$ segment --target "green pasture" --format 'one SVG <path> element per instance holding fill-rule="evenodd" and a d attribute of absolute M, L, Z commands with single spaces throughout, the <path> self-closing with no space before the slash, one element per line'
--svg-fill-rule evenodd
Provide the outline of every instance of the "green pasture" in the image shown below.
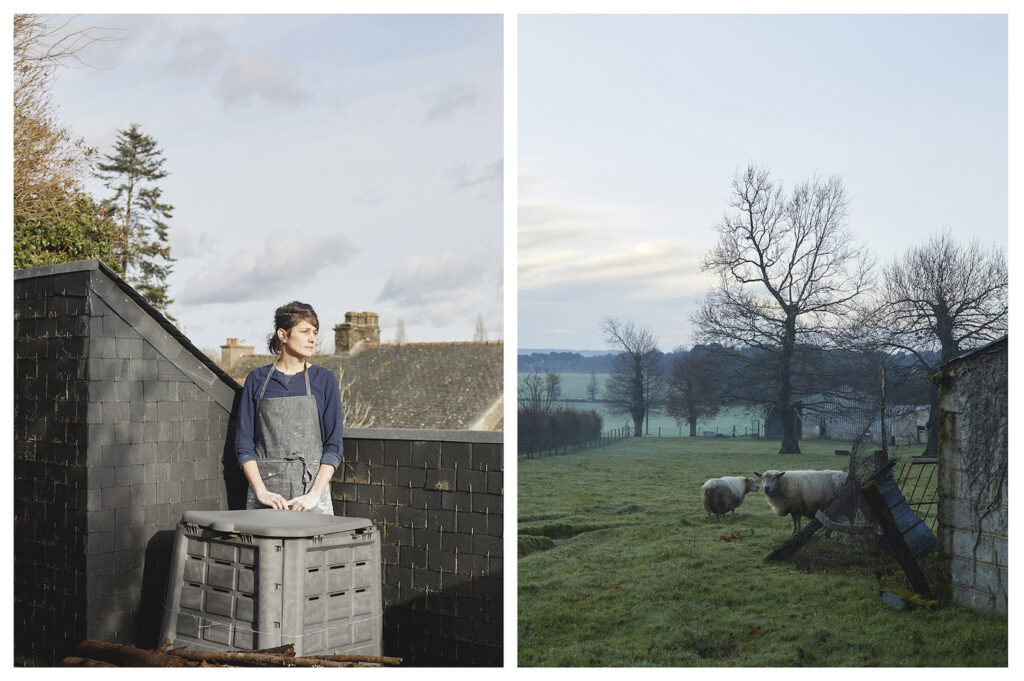
<path fill-rule="evenodd" d="M 1007 619 L 963 608 L 920 603 L 899 611 L 881 603 L 880 592 L 890 589 L 909 595 L 909 586 L 895 559 L 877 549 L 874 538 L 835 534 L 827 539 L 822 532 L 787 561 L 767 564 L 763 558 L 790 536 L 791 520 L 772 514 L 760 492 L 749 494 L 734 519 L 709 523 L 700 501 L 700 485 L 709 477 L 749 474 L 766 469 L 845 468 L 849 458 L 835 456 L 834 449 L 850 449 L 848 442 L 802 441 L 803 455 L 778 455 L 778 442 L 745 439 L 659 438 L 630 439 L 610 446 L 560 456 L 518 461 L 518 662 L 522 666 L 1007 666 Z M 921 564 L 933 585 L 937 561 L 930 555 Z M 901 458 L 917 451 L 893 451 Z"/>
<path fill-rule="evenodd" d="M 627 425 L 632 428 L 632 419 L 629 415 L 612 413 L 608 404 L 604 402 L 605 386 L 609 374 L 595 373 L 598 386 L 598 402 L 590 401 L 586 391 L 591 379 L 591 373 L 560 373 L 561 398 L 557 404 L 568 408 L 585 411 L 594 410 L 602 417 L 603 429 L 607 431 Z M 733 432 L 734 426 L 738 435 L 743 436 L 758 429 L 763 432 L 763 423 L 759 417 L 744 409 L 727 409 L 722 410 L 716 417 L 698 425 L 698 434 L 708 430 L 727 435 Z M 678 425 L 674 419 L 662 413 L 651 414 L 646 430 L 652 436 L 672 437 L 689 435 L 689 424 Z M 521 381 L 527 374 L 519 372 L 518 377 Z"/>

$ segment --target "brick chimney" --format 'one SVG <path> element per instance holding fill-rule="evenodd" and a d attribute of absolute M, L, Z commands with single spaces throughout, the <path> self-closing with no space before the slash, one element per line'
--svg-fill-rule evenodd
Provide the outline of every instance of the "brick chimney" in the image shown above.
<path fill-rule="evenodd" d="M 334 326 L 335 334 L 335 354 L 348 354 L 362 342 L 380 342 L 380 331 L 378 314 L 373 312 L 346 312 L 345 323 Z"/>
<path fill-rule="evenodd" d="M 240 345 L 237 338 L 226 338 L 226 344 L 221 346 L 222 354 L 220 365 L 223 370 L 229 371 L 236 361 L 245 354 L 253 354 L 254 347 L 250 345 Z"/>

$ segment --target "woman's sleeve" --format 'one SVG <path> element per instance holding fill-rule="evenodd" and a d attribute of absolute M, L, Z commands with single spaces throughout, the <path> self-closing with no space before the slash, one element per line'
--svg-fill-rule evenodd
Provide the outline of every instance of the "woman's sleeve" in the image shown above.
<path fill-rule="evenodd" d="M 321 372 L 324 376 L 324 394 L 323 411 L 321 418 L 323 445 L 321 464 L 327 464 L 339 468 L 343 458 L 343 417 L 339 385 L 333 372 L 328 369 L 321 368 Z"/>
<path fill-rule="evenodd" d="M 254 447 L 254 424 L 255 414 L 254 397 L 256 378 L 256 371 L 250 371 L 244 383 L 239 405 L 235 438 L 235 448 L 237 460 L 240 467 L 247 461 L 257 459 Z"/>

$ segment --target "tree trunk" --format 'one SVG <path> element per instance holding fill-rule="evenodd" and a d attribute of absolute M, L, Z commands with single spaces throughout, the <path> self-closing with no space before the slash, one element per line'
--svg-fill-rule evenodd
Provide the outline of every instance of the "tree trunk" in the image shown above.
<path fill-rule="evenodd" d="M 933 313 L 935 317 L 935 333 L 940 342 L 940 356 L 938 364 L 931 372 L 935 373 L 943 365 L 959 355 L 959 343 L 954 336 L 952 319 L 948 307 L 943 301 L 933 306 Z M 939 393 L 937 385 L 931 384 L 930 389 L 930 403 L 929 416 L 926 428 L 927 436 L 927 444 L 922 456 L 931 457 L 936 457 L 938 453 L 939 409 Z"/>
<path fill-rule="evenodd" d="M 787 313 L 787 318 L 781 352 L 779 370 L 779 394 L 776 408 L 781 430 L 781 437 L 780 454 L 795 453 L 801 453 L 798 443 L 796 429 L 796 414 L 792 404 L 792 389 L 791 366 L 795 347 L 796 319 L 792 313 Z"/>
<path fill-rule="evenodd" d="M 634 369 L 631 413 L 634 421 L 634 437 L 642 437 L 643 433 L 643 420 L 645 412 L 644 379 L 642 370 L 638 362 Z"/>
<path fill-rule="evenodd" d="M 691 437 L 697 437 L 697 421 L 698 420 L 694 419 L 689 422 L 690 432 Z"/>

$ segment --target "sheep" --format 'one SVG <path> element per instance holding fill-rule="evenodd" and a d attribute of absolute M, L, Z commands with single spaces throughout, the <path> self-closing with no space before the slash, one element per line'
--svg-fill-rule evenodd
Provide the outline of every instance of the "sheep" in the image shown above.
<path fill-rule="evenodd" d="M 701 486 L 701 496 L 704 508 L 708 514 L 707 519 L 710 523 L 712 513 L 716 514 L 716 519 L 720 520 L 725 513 L 732 512 L 733 520 L 735 516 L 735 508 L 742 504 L 746 492 L 756 492 L 759 488 L 755 481 L 749 477 L 727 476 L 708 480 Z"/>
<path fill-rule="evenodd" d="M 799 532 L 801 515 L 813 519 L 817 510 L 825 510 L 846 481 L 847 473 L 843 471 L 831 470 L 808 470 L 786 471 L 769 470 L 755 475 L 763 481 L 763 488 L 768 504 L 779 516 L 792 515 L 794 535 Z"/>

